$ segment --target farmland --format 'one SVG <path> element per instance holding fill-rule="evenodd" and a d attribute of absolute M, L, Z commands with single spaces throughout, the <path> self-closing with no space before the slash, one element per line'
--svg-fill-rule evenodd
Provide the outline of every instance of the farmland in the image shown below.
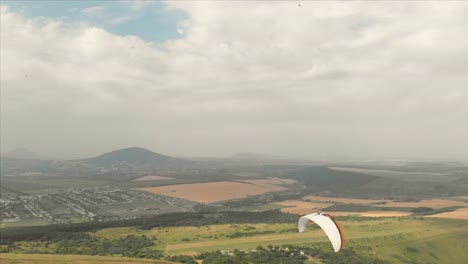
<path fill-rule="evenodd" d="M 96 254 L 107 256 L 96 261 L 104 262 L 131 263 L 135 261 L 153 263 L 149 259 L 196 262 L 192 257 L 196 255 L 198 263 L 243 263 L 262 263 L 259 259 L 273 260 L 284 255 L 283 263 L 303 263 L 307 260 L 312 263 L 342 263 L 352 259 L 352 263 L 463 263 L 466 258 L 468 230 L 467 214 L 468 203 L 464 169 L 439 166 L 426 170 L 420 166 L 404 168 L 372 167 L 359 168 L 331 166 L 275 165 L 244 165 L 212 161 L 206 162 L 210 166 L 173 170 L 172 162 L 181 162 L 185 165 L 194 165 L 183 161 L 171 161 L 163 157 L 153 157 L 169 161 L 168 166 L 160 170 L 135 160 L 122 161 L 119 153 L 119 161 L 88 162 L 66 163 L 77 176 L 38 176 L 27 168 L 16 171 L 12 166 L 7 177 L 2 177 L 0 204 L 2 232 L 0 250 L 3 259 L 9 263 L 28 263 L 32 259 L 60 263 L 59 253 L 66 263 L 93 263 Z M 314 224 L 304 233 L 297 233 L 298 216 L 318 211 L 330 213 L 340 221 L 345 231 L 345 248 L 338 254 L 332 253 L 328 238 Z M 123 170 L 119 171 L 112 170 L 117 166 Z"/>
<path fill-rule="evenodd" d="M 282 191 L 287 189 L 287 188 L 269 183 L 252 181 L 246 182 L 228 182 L 218 182 L 172 185 L 159 187 L 141 188 L 139 190 L 157 194 L 179 198 L 191 201 L 207 203 L 216 202 L 225 200 L 238 199 L 269 192 Z"/>
<path fill-rule="evenodd" d="M 151 181 L 162 180 L 175 179 L 171 177 L 157 176 L 143 176 L 145 177 L 142 177 L 138 178 L 132 180 L 134 181 Z"/>
<path fill-rule="evenodd" d="M 41 264 L 45 263 L 68 264 L 95 264 L 99 263 L 106 264 L 131 264 L 135 263 L 154 264 L 169 264 L 174 262 L 162 261 L 158 260 L 138 259 L 132 258 L 112 257 L 90 256 L 64 255 L 56 256 L 58 255 L 50 255 L 24 254 L 0 254 L 0 262 L 3 264 Z"/>
<path fill-rule="evenodd" d="M 459 208 L 455 210 L 450 212 L 445 212 L 437 214 L 426 216 L 428 217 L 441 218 L 460 219 L 464 219 L 468 220 L 468 208 Z"/>
<path fill-rule="evenodd" d="M 345 249 L 350 249 L 362 256 L 371 257 L 391 263 L 464 263 L 467 257 L 468 221 L 464 220 L 412 217 L 368 218 L 352 216 L 338 218 L 345 232 Z M 272 224 L 263 223 L 215 224 L 198 226 L 157 227 L 149 229 L 142 229 L 130 226 L 126 227 L 106 228 L 87 233 L 99 241 L 114 241 L 132 236 L 153 238 L 154 244 L 146 249 L 161 252 L 165 255 L 193 255 L 205 252 L 211 252 L 219 250 L 228 254 L 236 249 L 248 252 L 261 246 L 265 248 L 271 246 L 294 245 L 299 247 L 316 248 L 325 252 L 331 252 L 331 247 L 323 231 L 312 225 L 305 233 L 298 233 L 296 223 L 288 222 Z M 23 253 L 29 250 L 52 250 L 60 244 L 48 243 L 48 249 L 42 247 L 46 245 L 40 242 L 14 242 L 18 245 L 11 249 L 10 253 Z"/>
<path fill-rule="evenodd" d="M 283 206 L 285 207 L 281 209 L 282 212 L 301 215 L 310 213 L 321 209 L 325 207 L 329 206 L 329 204 L 323 203 L 319 203 L 307 202 L 299 200 L 286 200 L 288 201 L 277 202 L 273 204 Z"/>
<path fill-rule="evenodd" d="M 441 210 L 447 210 L 455 212 L 443 212 L 439 214 L 435 214 L 431 217 L 468 219 L 467 215 L 468 203 L 455 200 L 433 199 L 429 200 L 411 201 L 373 200 L 330 197 L 312 196 L 307 196 L 300 200 L 290 200 L 279 202 L 275 202 L 274 204 L 282 206 L 281 212 L 303 215 L 318 211 L 327 211 L 331 214 L 336 216 L 357 215 L 368 217 L 384 217 L 407 216 L 412 214 L 411 210 L 418 208 L 427 208 L 428 211 Z"/>
<path fill-rule="evenodd" d="M 245 250 L 252 249 L 259 245 L 265 246 L 270 245 L 294 244 L 299 245 L 322 245 L 324 241 L 327 246 L 327 239 L 321 230 L 317 229 L 310 230 L 303 234 L 297 233 L 296 224 L 280 224 L 269 226 L 260 225 L 248 226 L 242 225 L 238 227 L 225 226 L 221 226 L 214 228 L 211 226 L 201 231 L 184 228 L 170 229 L 168 233 L 171 237 L 164 236 L 163 233 L 158 230 L 152 232 L 161 238 L 162 241 L 166 241 L 165 249 L 168 253 L 175 254 L 189 254 L 193 252 L 215 251 L 216 249 L 229 251 L 236 248 Z M 460 231 L 460 224 L 464 224 L 462 229 L 464 234 L 468 234 L 468 227 L 467 223 L 458 222 L 454 223 L 433 222 L 421 220 L 412 220 L 382 219 L 356 222 L 350 221 L 343 221 L 341 222 L 346 233 L 346 244 L 352 248 L 373 245 L 371 244 L 380 245 L 384 248 L 375 248 L 374 252 L 383 254 L 387 242 L 395 240 L 400 240 L 400 242 L 409 244 L 413 241 L 443 234 L 451 233 L 455 234 Z M 246 237 L 231 238 L 236 232 L 246 233 Z M 206 237 L 213 236 L 218 234 L 218 239 L 206 239 Z M 442 226 L 447 226 L 445 232 L 440 231 Z M 266 233 L 248 236 L 249 232 L 254 233 Z M 430 232 L 427 231 L 434 228 L 437 230 Z"/>
<path fill-rule="evenodd" d="M 385 204 L 381 205 L 384 207 L 429 207 L 437 209 L 448 207 L 465 206 L 467 206 L 467 203 L 458 201 L 447 200 L 437 199 L 433 199 L 429 200 L 423 200 L 416 202 L 409 202 L 393 201 L 389 201 Z"/>
<path fill-rule="evenodd" d="M 400 216 L 409 215 L 412 209 L 418 207 L 426 207 L 436 210 L 447 208 L 456 209 L 467 205 L 464 193 L 444 198 L 431 199 L 424 193 L 413 194 L 410 190 L 405 190 L 404 194 L 388 198 L 388 190 L 379 191 L 387 182 L 375 175 L 371 175 L 372 170 L 365 171 L 370 175 L 362 175 L 359 169 L 350 172 L 339 168 L 335 170 L 321 167 L 281 166 L 272 168 L 267 166 L 263 168 L 237 169 L 229 173 L 218 169 L 207 169 L 188 172 L 132 173 L 110 172 L 94 176 L 70 177 L 22 176 L 2 177 L 2 190 L 0 202 L 0 227 L 39 225 L 54 223 L 69 223 L 94 220 L 109 221 L 175 212 L 187 212 L 200 209 L 199 203 L 215 204 L 218 210 L 244 210 L 249 211 L 266 210 L 282 207 L 283 212 L 298 214 L 305 214 L 332 206 L 328 211 L 337 215 L 358 214 L 364 216 Z M 392 179 L 393 195 L 408 186 L 418 184 L 395 183 L 394 179 L 402 180 L 401 172 L 387 170 L 379 173 L 387 173 L 386 179 Z M 429 176 L 451 181 L 450 170 L 440 172 L 428 172 Z M 411 172 L 409 175 L 423 179 L 424 172 Z M 440 185 L 442 181 L 438 181 L 433 190 L 445 190 Z M 39 184 L 30 184 L 40 179 Z M 425 188 L 427 183 L 423 183 L 421 188 Z M 457 184 L 458 189 L 464 184 Z"/>
<path fill-rule="evenodd" d="M 418 177 L 422 177 L 428 179 L 437 179 L 440 177 L 450 175 L 450 173 L 431 172 L 423 171 L 400 171 L 380 169 L 359 168 L 337 167 L 329 167 L 330 169 L 344 171 L 349 171 L 363 173 L 371 175 L 379 176 L 384 177 L 402 177 L 410 175 L 416 176 L 412 179 L 417 179 Z"/>

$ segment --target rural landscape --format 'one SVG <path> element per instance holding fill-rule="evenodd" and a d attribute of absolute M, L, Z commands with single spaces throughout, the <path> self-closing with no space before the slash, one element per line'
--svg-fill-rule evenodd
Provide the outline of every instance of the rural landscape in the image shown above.
<path fill-rule="evenodd" d="M 468 163 L 431 163 L 391 162 L 345 163 L 279 159 L 248 155 L 235 155 L 231 158 L 219 159 L 180 159 L 159 154 L 143 148 L 127 148 L 106 153 L 89 159 L 68 161 L 52 161 L 2 157 L 1 214 L 1 263 L 33 263 L 41 260 L 83 263 L 120 261 L 124 263 L 138 263 L 139 257 L 147 263 L 341 263 L 440 263 L 464 263 L 468 257 Z M 297 221 L 300 216 L 316 212 L 326 212 L 335 217 L 342 225 L 346 238 L 344 249 L 338 253 L 333 253 L 326 235 L 320 228 L 312 226 L 304 233 L 297 233 Z"/>
<path fill-rule="evenodd" d="M 468 39 L 468 1 L 442 1 L 238 0 L 0 0 L 0 264 L 399 264 L 468 264 Z"/>

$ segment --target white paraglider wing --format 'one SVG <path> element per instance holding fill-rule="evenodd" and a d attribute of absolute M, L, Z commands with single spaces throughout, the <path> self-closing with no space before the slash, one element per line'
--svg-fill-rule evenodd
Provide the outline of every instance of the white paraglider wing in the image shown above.
<path fill-rule="evenodd" d="M 331 242 L 335 252 L 338 252 L 343 246 L 344 242 L 344 238 L 343 233 L 341 227 L 338 222 L 335 221 L 330 215 L 326 214 L 318 213 L 306 215 L 299 219 L 298 226 L 299 232 L 304 232 L 309 222 L 313 222 L 317 224 L 326 234 Z"/>

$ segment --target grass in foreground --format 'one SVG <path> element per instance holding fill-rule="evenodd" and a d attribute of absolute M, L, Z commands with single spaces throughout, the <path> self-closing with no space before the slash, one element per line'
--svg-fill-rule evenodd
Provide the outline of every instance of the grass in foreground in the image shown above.
<path fill-rule="evenodd" d="M 376 256 L 391 263 L 464 263 L 468 256 L 468 220 L 440 219 L 430 219 L 419 217 L 415 217 L 368 219 L 356 217 L 347 219 L 341 221 L 346 236 L 345 248 L 352 248 L 361 254 L 371 256 Z M 326 249 L 332 248 L 322 230 L 312 225 L 305 233 L 299 234 L 295 223 L 290 224 L 248 224 L 226 225 L 212 225 L 201 227 L 180 227 L 154 228 L 150 230 L 144 230 L 133 228 L 117 228 L 103 229 L 92 234 L 96 236 L 113 239 L 131 234 L 153 236 L 157 237 L 155 248 L 161 250 L 170 255 L 187 254 L 191 255 L 199 253 L 220 250 L 232 250 L 237 249 L 250 250 L 260 246 L 289 244 Z"/>
<path fill-rule="evenodd" d="M 426 218 L 422 217 L 382 218 L 340 217 L 340 221 L 345 232 L 345 248 L 352 250 L 361 256 L 380 259 L 392 263 L 465 263 L 468 258 L 468 220 Z M 235 249 L 249 251 L 260 246 L 267 247 L 268 245 L 279 246 L 287 244 L 319 249 L 331 253 L 331 245 L 324 233 L 317 226 L 313 225 L 304 233 L 298 234 L 296 223 L 284 223 L 282 224 L 221 224 L 196 227 L 190 226 L 152 228 L 148 230 L 131 227 L 108 228 L 88 233 L 98 239 L 117 240 L 131 235 L 138 236 L 146 236 L 154 242 L 147 250 L 159 250 L 166 255 L 194 255 L 204 252 L 213 252 L 218 250 L 231 251 Z M 47 250 L 53 252 L 57 244 L 51 243 L 46 249 L 43 243 L 22 241 L 11 253 L 22 253 L 34 250 L 41 252 Z M 320 261 L 315 259 L 310 261 Z"/>
<path fill-rule="evenodd" d="M 126 264 L 140 263 L 151 264 L 169 264 L 174 262 L 163 261 L 159 260 L 141 259 L 117 257 L 86 256 L 76 255 L 54 255 L 32 254 L 0 254 L 0 263 L 5 264 L 43 264 L 47 263 L 62 264 Z"/>

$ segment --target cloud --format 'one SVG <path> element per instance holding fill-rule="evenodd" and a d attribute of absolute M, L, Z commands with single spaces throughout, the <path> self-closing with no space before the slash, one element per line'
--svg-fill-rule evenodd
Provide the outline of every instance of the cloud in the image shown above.
<path fill-rule="evenodd" d="M 467 65 L 465 59 L 468 54 L 468 4 L 461 2 L 440 3 L 436 2 L 308 2 L 299 7 L 291 2 L 244 2 L 168 1 L 167 8 L 184 10 L 190 17 L 179 25 L 183 38 L 156 45 L 131 36 L 117 36 L 94 26 L 69 27 L 55 21 L 38 23 L 2 8 L 1 19 L 2 151 L 26 145 L 36 150 L 48 151 L 47 155 L 87 156 L 115 148 L 138 145 L 169 154 L 186 155 L 226 155 L 236 152 L 250 151 L 307 157 L 339 156 L 372 158 L 391 157 L 424 158 L 468 158 L 466 150 L 468 127 L 464 121 L 468 115 Z"/>
<path fill-rule="evenodd" d="M 88 7 L 81 10 L 81 11 L 83 14 L 90 15 L 99 16 L 103 14 L 105 10 L 105 7 L 101 6 L 94 6 L 92 7 Z"/>
<path fill-rule="evenodd" d="M 148 6 L 156 3 L 158 1 L 150 0 L 131 0 L 129 1 L 123 1 L 127 3 L 128 3 L 133 10 L 138 11 L 142 10 L 143 8 L 148 7 Z"/>
<path fill-rule="evenodd" d="M 110 23 L 113 24 L 121 24 L 129 21 L 133 19 L 133 16 L 118 16 L 120 17 L 116 17 L 110 20 Z"/>
<path fill-rule="evenodd" d="M 190 26 L 190 20 L 183 20 L 178 23 L 177 33 L 181 35 L 183 35 Z"/>

